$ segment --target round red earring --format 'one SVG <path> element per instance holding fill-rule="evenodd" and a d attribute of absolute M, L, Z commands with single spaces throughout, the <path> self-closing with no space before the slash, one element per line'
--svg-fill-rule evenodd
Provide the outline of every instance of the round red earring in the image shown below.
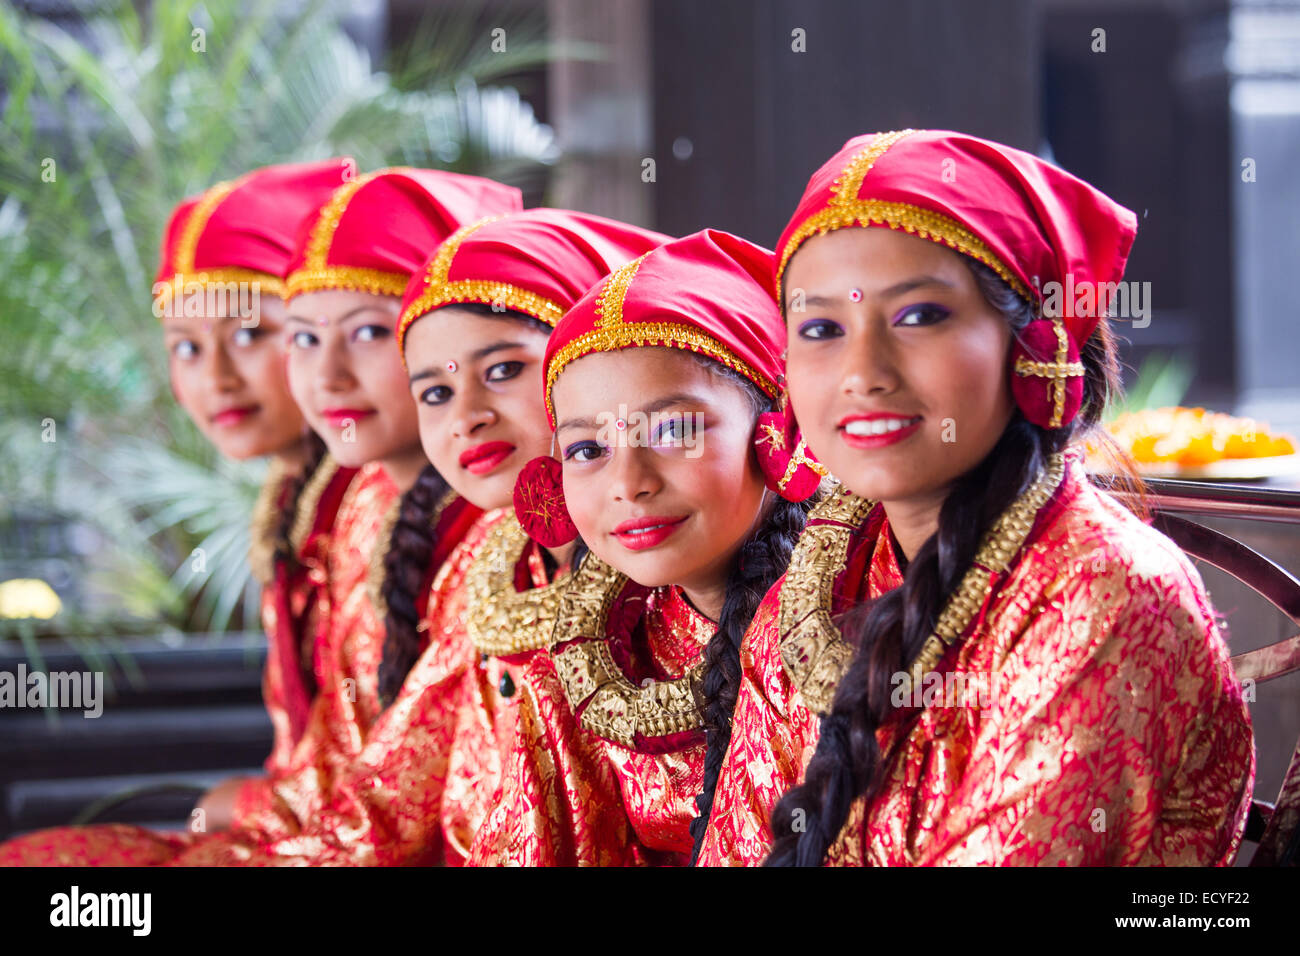
<path fill-rule="evenodd" d="M 788 500 L 797 502 L 805 500 L 814 494 L 828 473 L 807 448 L 792 410 L 785 401 L 783 392 L 781 406 L 777 411 L 764 413 L 758 420 L 753 442 L 767 487 Z"/>
<path fill-rule="evenodd" d="M 1028 421 L 1043 428 L 1054 429 L 1070 424 L 1082 405 L 1084 370 L 1077 347 L 1063 322 L 1059 320 L 1038 319 L 1031 322 L 1017 334 L 1012 354 L 1010 389 L 1018 406 Z"/>
<path fill-rule="evenodd" d="M 528 536 L 545 547 L 556 548 L 572 542 L 579 534 L 565 503 L 562 481 L 562 466 L 554 457 L 541 456 L 531 460 L 521 469 L 513 491 L 513 501 L 516 516 Z"/>

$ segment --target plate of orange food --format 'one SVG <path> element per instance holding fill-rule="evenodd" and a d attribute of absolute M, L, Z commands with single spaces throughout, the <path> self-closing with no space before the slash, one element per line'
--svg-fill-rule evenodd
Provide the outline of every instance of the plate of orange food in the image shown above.
<path fill-rule="evenodd" d="M 1141 476 L 1203 480 L 1249 480 L 1300 474 L 1300 458 L 1295 437 L 1273 432 L 1267 424 L 1250 418 L 1236 417 L 1204 409 L 1177 406 L 1122 413 L 1106 426 L 1109 432 L 1133 458 Z"/>

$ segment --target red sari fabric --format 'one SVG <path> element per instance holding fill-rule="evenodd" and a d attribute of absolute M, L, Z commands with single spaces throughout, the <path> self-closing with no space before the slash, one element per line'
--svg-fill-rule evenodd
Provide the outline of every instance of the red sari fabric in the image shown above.
<path fill-rule="evenodd" d="M 288 772 L 294 750 L 304 735 L 316 688 L 326 683 L 326 660 L 320 652 L 331 615 L 329 560 L 338 511 L 358 469 L 341 467 L 328 458 L 318 467 L 328 470 L 318 494 L 312 489 L 310 501 L 298 500 L 299 520 L 308 520 L 306 535 L 297 545 L 295 566 L 276 565 L 272 580 L 262 588 L 261 619 L 268 638 L 267 656 L 263 676 L 263 696 L 273 728 L 273 746 L 263 766 L 267 776 L 246 782 L 236 800 L 235 825 L 239 825 L 240 808 L 257 802 L 256 791 L 270 785 L 267 780 Z M 287 507 L 284 487 L 274 490 L 278 507 Z"/>
<path fill-rule="evenodd" d="M 369 725 L 352 760 L 309 764 L 272 786 L 272 801 L 241 830 L 211 835 L 174 859 L 175 865 L 427 865 L 443 862 L 446 846 L 443 833 L 443 800 L 458 732 L 465 733 L 459 716 L 475 698 L 487 715 L 482 721 L 492 728 L 499 703 L 478 665 L 478 656 L 465 631 L 465 576 L 478 554 L 489 529 L 505 516 L 499 511 L 480 515 L 440 567 L 430 589 L 426 613 L 429 641 L 394 702 Z M 496 746 L 490 732 L 481 741 L 490 759 Z"/>
<path fill-rule="evenodd" d="M 899 744 L 881 790 L 869 807 L 859 799 L 827 860 L 833 865 L 1042 865 L 1229 865 L 1241 840 L 1253 785 L 1254 755 L 1249 715 L 1198 571 L 1175 545 L 1089 483 L 1077 459 L 1070 460 L 1065 479 L 975 629 L 945 663 L 947 673 L 992 691 L 984 698 L 937 701 L 877 731 L 882 747 Z M 782 581 L 769 594 L 744 641 L 744 680 L 735 713 L 734 731 L 700 862 L 704 866 L 761 864 L 771 847 L 770 811 L 783 792 L 799 781 L 816 744 L 816 723 L 782 665 L 776 610 Z M 868 521 L 880 527 L 865 543 L 880 584 L 899 583 L 879 506 Z"/>
<path fill-rule="evenodd" d="M 241 790 L 236 827 L 219 834 L 160 834 L 139 827 L 119 825 L 49 829 L 10 841 L 0 848 L 0 861 L 11 864 L 146 865 L 173 863 L 184 865 L 299 862 L 386 862 L 381 852 L 367 852 L 364 834 L 348 825 L 368 812 L 382 759 L 406 743 L 419 750 L 423 734 L 450 736 L 453 717 L 429 703 L 459 698 L 461 677 L 473 656 L 464 642 L 442 641 L 420 660 L 394 706 L 381 714 L 376 681 L 385 634 L 367 593 L 370 572 L 387 514 L 398 499 L 398 489 L 380 465 L 371 463 L 360 469 L 340 502 L 328 551 L 330 616 L 317 645 L 319 693 L 312 704 L 307 724 L 284 772 Z M 472 552 L 470 540 L 481 513 L 462 499 L 454 499 L 439 516 L 439 538 L 429 596 L 431 623 L 445 596 L 454 593 Z M 425 765 L 394 769 L 392 778 L 417 801 Z M 408 806 L 407 793 L 398 793 L 390 803 Z M 377 830 L 369 835 L 370 847 L 384 842 Z M 308 832 L 320 832 L 316 842 L 298 839 Z M 429 633 L 459 633 L 453 625 Z M 457 611 L 451 606 L 444 612 L 453 620 Z"/>
<path fill-rule="evenodd" d="M 579 865 L 687 865 L 693 845 L 688 827 L 695 814 L 694 799 L 702 787 L 704 749 L 701 735 L 668 752 L 653 752 L 659 748 L 627 747 L 580 727 L 550 653 L 539 653 L 526 663 L 520 689 L 515 739 L 496 804 L 473 842 L 470 865 L 574 866 Z M 609 639 L 615 660 L 625 661 L 624 674 L 632 681 L 682 677 L 699 659 L 717 625 L 692 608 L 678 587 L 652 590 L 634 627 Z"/>

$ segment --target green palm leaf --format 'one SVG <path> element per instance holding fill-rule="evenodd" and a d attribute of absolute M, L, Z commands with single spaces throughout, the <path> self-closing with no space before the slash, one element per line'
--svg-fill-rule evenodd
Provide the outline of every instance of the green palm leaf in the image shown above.
<path fill-rule="evenodd" d="M 167 383 L 167 363 L 149 299 L 152 268 L 165 220 L 178 199 L 258 165 L 352 153 L 363 170 L 398 163 L 482 173 L 539 192 L 559 155 L 552 135 L 513 88 L 479 86 L 537 65 L 555 53 L 533 14 L 502 14 L 508 52 L 493 54 L 474 15 L 438 12 L 391 56 L 392 73 L 378 72 L 339 26 L 347 5 L 321 0 L 284 17 L 274 3 L 136 4 L 119 0 L 102 4 L 74 33 L 5 5 L 0 8 L 0 310 L 6 345 L 0 359 L 0 558 L 14 559 L 7 534 L 18 515 L 53 514 L 98 533 L 86 581 L 99 602 L 86 616 L 70 611 L 58 620 L 66 633 L 129 632 L 142 626 L 209 631 L 255 623 L 255 595 L 246 561 L 249 516 L 263 468 L 222 462 L 173 401 Z M 0 633 L 32 640 L 33 625 L 9 622 Z M 597 56 L 593 49 L 576 47 L 566 55 Z M 199 29 L 207 49 L 194 50 Z"/>

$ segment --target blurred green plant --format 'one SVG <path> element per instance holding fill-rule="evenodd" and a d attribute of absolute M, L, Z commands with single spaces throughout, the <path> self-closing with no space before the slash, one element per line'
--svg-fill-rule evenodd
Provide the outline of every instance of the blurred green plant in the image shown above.
<path fill-rule="evenodd" d="M 1126 413 L 1181 405 L 1188 394 L 1194 373 L 1193 364 L 1184 355 L 1156 351 L 1147 355 L 1137 370 L 1131 386 L 1126 390 L 1123 401 L 1109 404 L 1104 418 L 1107 423 Z"/>
<path fill-rule="evenodd" d="M 595 50 L 549 46 L 537 14 L 507 12 L 498 18 L 511 40 L 508 54 L 493 53 L 490 34 L 465 13 L 438 11 L 390 55 L 397 74 L 378 72 L 344 30 L 345 4 L 312 2 L 285 16 L 274 3 L 211 2 L 203 4 L 108 2 L 68 29 L 5 5 L 0 8 L 0 327 L 0 552 L 7 524 L 20 515 L 53 513 L 97 529 L 99 542 L 89 557 L 91 591 L 109 597 L 88 618 L 69 612 L 42 624 L 0 621 L 0 634 L 30 641 L 34 633 L 125 633 L 139 628 L 220 631 L 232 626 L 256 626 L 255 593 L 247 567 L 248 519 L 263 467 L 221 461 L 169 394 L 165 356 L 149 297 L 156 252 L 166 218 L 179 199 L 260 165 L 351 154 L 363 170 L 396 163 L 484 174 L 540 195 L 558 153 L 552 134 L 513 88 L 491 83 L 536 67 L 555 55 L 592 56 Z M 21 555 L 0 553 L 1 566 Z"/>

